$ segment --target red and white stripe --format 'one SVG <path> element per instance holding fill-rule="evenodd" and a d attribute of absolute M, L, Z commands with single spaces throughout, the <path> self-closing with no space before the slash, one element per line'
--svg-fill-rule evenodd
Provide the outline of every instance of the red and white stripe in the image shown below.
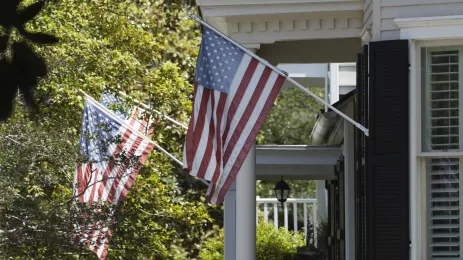
<path fill-rule="evenodd" d="M 232 82 L 228 94 L 215 90 L 211 90 L 195 84 L 194 102 L 192 115 L 188 129 L 184 152 L 184 168 L 193 176 L 211 181 L 208 198 L 213 203 L 217 204 L 222 201 L 230 185 L 235 178 L 247 155 L 284 82 L 285 78 L 250 56 L 245 54 L 242 59 Z"/>
<path fill-rule="evenodd" d="M 113 158 L 125 150 L 127 157 L 137 156 L 138 160 L 135 162 L 131 161 L 130 165 L 125 163 L 117 164 L 112 160 L 103 162 L 93 163 L 84 163 L 76 167 L 74 183 L 74 194 L 78 196 L 79 201 L 87 203 L 111 203 L 116 205 L 125 199 L 141 167 L 154 147 L 154 143 L 149 139 L 141 134 L 137 130 L 123 123 L 119 130 L 121 136 L 121 142 L 117 144 L 111 144 L 108 149 Z M 101 259 L 105 258 L 107 253 L 109 237 L 111 233 L 109 229 L 109 223 L 99 222 L 81 226 L 78 232 L 82 234 L 78 239 L 82 242 Z M 137 125 L 130 122 L 131 126 L 136 127 Z M 108 216 L 108 221 L 110 220 L 112 216 Z"/>
<path fill-rule="evenodd" d="M 153 127 L 152 129 L 151 125 L 153 122 L 149 116 L 144 109 L 137 107 L 135 107 L 130 117 L 127 121 L 131 127 L 144 134 L 148 137 L 151 137 L 153 134 Z"/>

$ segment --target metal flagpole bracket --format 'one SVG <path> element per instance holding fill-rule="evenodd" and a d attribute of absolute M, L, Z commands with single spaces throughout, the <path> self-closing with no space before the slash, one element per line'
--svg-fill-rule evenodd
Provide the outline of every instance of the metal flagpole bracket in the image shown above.
<path fill-rule="evenodd" d="M 288 73 L 274 66 L 264 59 L 263 59 L 255 54 L 220 31 L 211 25 L 207 23 L 195 15 L 190 12 L 189 16 L 201 24 L 223 37 L 250 56 L 254 58 L 263 64 L 269 67 L 282 76 L 309 95 L 325 105 L 332 110 L 355 126 L 362 131 L 363 131 L 366 136 L 369 136 L 369 132 L 368 129 L 345 114 L 312 92 L 290 77 L 289 77 Z"/>
<path fill-rule="evenodd" d="M 144 103 L 136 99 L 129 97 L 128 95 L 121 91 L 118 91 L 119 94 L 123 96 L 127 99 L 131 99 L 132 100 L 136 103 L 140 105 L 144 108 L 148 110 L 153 111 L 159 115 L 160 115 L 165 118 L 169 121 L 175 124 L 184 128 L 184 129 L 188 129 L 189 128 L 185 125 L 166 115 L 161 113 L 160 111 L 151 108 L 151 107 Z"/>

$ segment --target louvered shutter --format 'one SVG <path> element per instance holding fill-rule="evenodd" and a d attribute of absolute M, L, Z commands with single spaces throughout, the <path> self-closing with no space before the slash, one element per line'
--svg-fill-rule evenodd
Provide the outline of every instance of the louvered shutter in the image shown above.
<path fill-rule="evenodd" d="M 426 56 L 427 66 L 425 66 L 426 70 L 424 74 L 426 77 L 426 96 L 425 125 L 424 129 L 425 141 L 423 145 L 425 151 L 454 151 L 459 149 L 459 98 L 459 82 L 460 58 L 461 52 L 457 49 L 429 49 Z"/>
<path fill-rule="evenodd" d="M 461 48 L 444 47 L 446 48 L 430 48 L 425 51 L 425 63 L 423 67 L 425 76 L 424 93 L 425 100 L 424 104 L 423 137 L 424 135 L 423 150 L 429 152 L 448 152 L 460 150 L 460 126 L 459 117 L 461 108 L 460 103 L 460 82 L 462 55 Z M 427 163 L 427 175 L 428 241 L 429 259 L 438 260 L 460 259 L 461 254 L 460 233 L 460 201 L 459 158 L 428 158 Z"/>
<path fill-rule="evenodd" d="M 460 204 L 459 185 L 459 158 L 436 158 L 427 160 L 428 170 L 427 168 L 428 176 L 428 219 L 429 233 L 428 237 L 430 254 L 430 259 L 435 260 L 441 260 L 460 259 Z"/>
<path fill-rule="evenodd" d="M 367 174 L 365 161 L 366 159 L 366 136 L 362 131 L 356 128 L 355 143 L 356 148 L 355 157 L 355 168 L 356 166 L 355 176 L 356 215 L 356 260 L 363 260 L 367 259 L 366 254 L 366 245 L 367 241 L 366 228 L 366 214 L 367 210 L 365 189 L 366 191 L 366 180 Z M 358 54 L 357 68 L 356 105 L 356 121 L 368 128 L 368 57 L 368 45 L 365 45 L 362 49 L 362 53 Z"/>
<path fill-rule="evenodd" d="M 409 90 L 408 41 L 399 40 L 395 41 L 370 42 L 369 61 L 369 130 L 367 160 L 367 258 L 377 260 L 404 260 L 409 259 L 409 112 Z"/>

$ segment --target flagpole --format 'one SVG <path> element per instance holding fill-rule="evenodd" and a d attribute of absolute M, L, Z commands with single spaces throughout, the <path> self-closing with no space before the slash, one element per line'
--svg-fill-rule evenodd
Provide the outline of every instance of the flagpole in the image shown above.
<path fill-rule="evenodd" d="M 364 132 L 366 136 L 369 136 L 369 130 L 333 106 L 297 82 L 293 79 L 289 77 L 287 73 L 280 69 L 274 66 L 264 59 L 260 57 L 232 39 L 211 25 L 207 23 L 195 15 L 191 13 L 188 15 L 198 22 L 226 39 L 240 49 L 263 64 L 270 68 L 280 75 L 284 77 L 289 81 L 309 95 L 313 97 L 325 105 L 329 108 Z"/>
<path fill-rule="evenodd" d="M 86 97 L 90 99 L 97 104 L 100 108 L 104 110 L 116 119 L 130 128 L 132 128 L 133 131 L 138 133 L 143 136 L 149 140 L 153 143 L 155 147 L 165 154 L 183 168 L 183 163 L 171 154 L 156 143 L 151 139 L 140 133 L 135 129 L 134 129 L 129 125 L 118 118 L 113 112 L 108 109 L 103 105 L 94 99 L 89 95 L 85 92 L 83 90 L 79 89 L 79 93 L 80 92 Z M 209 185 L 209 183 L 202 179 L 198 179 L 201 180 L 204 184 Z"/>
<path fill-rule="evenodd" d="M 185 125 L 168 116 L 161 113 L 160 111 L 153 109 L 146 104 L 136 99 L 130 97 L 126 94 L 121 91 L 118 92 L 118 93 L 126 98 L 130 98 L 131 99 L 138 104 L 145 108 L 145 109 L 153 111 L 159 115 L 160 115 L 165 118 L 169 121 L 175 124 L 184 128 L 184 129 L 188 129 L 189 128 Z"/>

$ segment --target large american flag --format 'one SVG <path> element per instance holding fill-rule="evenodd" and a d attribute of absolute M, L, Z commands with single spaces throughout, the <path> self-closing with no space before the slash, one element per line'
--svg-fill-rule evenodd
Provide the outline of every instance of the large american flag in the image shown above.
<path fill-rule="evenodd" d="M 184 150 L 184 167 L 191 175 L 210 181 L 208 200 L 216 204 L 221 202 L 241 167 L 263 123 L 285 80 L 281 75 L 243 51 L 233 43 L 206 27 L 203 27 L 202 41 L 196 69 L 194 93 L 193 110 L 187 134 Z"/>
<path fill-rule="evenodd" d="M 74 196 L 82 203 L 87 203 L 91 205 L 97 205 L 95 214 L 99 211 L 98 205 L 116 205 L 125 199 L 141 167 L 154 147 L 154 143 L 98 102 L 87 96 L 85 101 L 80 142 L 80 151 L 83 157 L 83 163 L 78 164 L 75 171 L 74 184 Z M 92 223 L 76 223 L 76 234 L 79 242 L 85 244 L 87 248 L 97 254 L 100 259 L 104 259 L 107 253 L 109 238 L 111 234 L 108 223 L 112 218 L 113 211 Z"/>

